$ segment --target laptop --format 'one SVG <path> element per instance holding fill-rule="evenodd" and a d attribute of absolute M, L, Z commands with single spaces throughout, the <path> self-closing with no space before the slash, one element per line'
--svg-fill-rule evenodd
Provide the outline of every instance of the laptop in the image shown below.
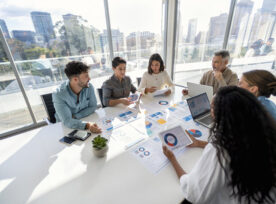
<path fill-rule="evenodd" d="M 211 114 L 211 110 L 210 103 L 209 101 L 206 93 L 203 93 L 198 95 L 187 99 L 187 103 L 189 107 L 193 120 L 201 124 L 206 127 L 211 128 L 213 121 Z"/>
<path fill-rule="evenodd" d="M 213 87 L 211 86 L 203 85 L 190 82 L 187 82 L 188 90 L 189 94 L 188 95 L 192 97 L 195 96 L 200 95 L 198 94 L 206 93 L 208 97 L 209 101 L 211 101 L 213 96 Z"/>

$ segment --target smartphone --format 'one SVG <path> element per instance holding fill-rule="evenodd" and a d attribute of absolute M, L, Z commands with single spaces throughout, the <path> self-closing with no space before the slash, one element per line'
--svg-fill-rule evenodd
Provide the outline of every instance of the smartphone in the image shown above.
<path fill-rule="evenodd" d="M 69 137 L 73 137 L 78 131 L 79 130 L 74 130 L 68 134 Z"/>
<path fill-rule="evenodd" d="M 83 130 L 74 130 L 68 134 L 68 137 L 75 139 L 78 139 L 83 141 L 87 139 L 87 138 L 92 134 L 88 132 Z"/>
<path fill-rule="evenodd" d="M 65 136 L 58 141 L 69 144 L 74 143 L 72 142 L 76 141 L 76 139 L 69 137 Z"/>

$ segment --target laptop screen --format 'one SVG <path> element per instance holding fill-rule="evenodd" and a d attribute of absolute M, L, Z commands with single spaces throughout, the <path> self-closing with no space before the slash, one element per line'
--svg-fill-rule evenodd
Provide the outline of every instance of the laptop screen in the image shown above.
<path fill-rule="evenodd" d="M 211 108 L 210 107 L 210 103 L 209 101 L 206 93 L 204 93 L 199 95 L 198 95 L 187 99 L 187 103 L 189 107 L 191 114 L 194 119 L 200 116 L 209 112 L 210 112 Z"/>

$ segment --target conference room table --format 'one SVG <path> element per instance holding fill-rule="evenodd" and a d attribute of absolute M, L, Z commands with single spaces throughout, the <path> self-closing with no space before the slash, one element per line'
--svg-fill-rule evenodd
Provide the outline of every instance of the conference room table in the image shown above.
<path fill-rule="evenodd" d="M 0 140 L 0 203 L 5 204 L 40 203 L 38 204 L 50 203 L 67 204 L 72 203 L 107 204 L 111 203 L 120 204 L 133 204 L 150 203 L 167 204 L 178 203 L 183 200 L 183 195 L 180 188 L 179 181 L 173 168 L 170 163 L 157 173 L 153 173 L 143 166 L 131 153 L 132 150 L 138 143 L 127 149 L 111 137 L 108 144 L 109 148 L 106 156 L 100 159 L 93 154 L 91 140 L 99 134 L 93 134 L 84 141 L 78 140 L 69 145 L 58 141 L 72 130 L 63 126 L 60 122 L 30 131 L 5 139 Z M 181 93 L 181 88 L 176 87 L 174 93 L 169 96 L 159 97 L 154 97 L 150 95 L 142 96 L 140 102 L 137 106 L 141 115 L 158 111 L 166 107 L 159 104 L 160 100 L 168 101 L 169 104 L 173 104 L 184 99 Z M 178 155 L 178 159 L 185 171 L 190 172 L 200 157 L 203 150 L 200 148 L 191 148 L 187 147 L 183 153 Z M 113 107 L 101 108 L 91 115 L 82 120 L 96 122 L 100 125 L 100 118 L 108 116 L 113 116 L 125 110 L 126 106 L 120 105 Z M 201 139 L 206 140 L 206 137 Z"/>

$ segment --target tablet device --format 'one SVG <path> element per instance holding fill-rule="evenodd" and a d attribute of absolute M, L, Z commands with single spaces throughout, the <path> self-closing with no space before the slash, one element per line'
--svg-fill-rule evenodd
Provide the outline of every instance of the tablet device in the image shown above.
<path fill-rule="evenodd" d="M 159 133 L 160 138 L 163 144 L 167 146 L 171 151 L 180 147 L 185 147 L 193 143 L 190 137 L 187 135 L 185 133 L 181 126 L 176 126 L 176 127 L 163 131 Z"/>
<path fill-rule="evenodd" d="M 76 139 L 69 137 L 65 136 L 59 140 L 60 142 L 69 144 L 73 143 Z"/>

